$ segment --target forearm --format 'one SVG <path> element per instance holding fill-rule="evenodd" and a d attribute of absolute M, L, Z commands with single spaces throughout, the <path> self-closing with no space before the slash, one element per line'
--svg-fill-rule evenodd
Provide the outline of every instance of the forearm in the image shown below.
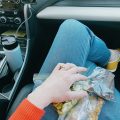
<path fill-rule="evenodd" d="M 44 89 L 41 85 L 39 88 L 40 89 L 35 89 L 33 92 L 28 95 L 27 99 L 23 100 L 23 102 L 19 105 L 17 109 L 10 118 L 9 120 L 39 120 L 43 117 L 44 113 L 45 113 L 43 109 L 48 106 L 51 102 L 50 96 L 47 94 L 47 90 L 46 93 Z"/>
<path fill-rule="evenodd" d="M 44 84 L 40 86 L 38 87 L 40 88 L 36 88 L 33 92 L 28 95 L 27 99 L 34 105 L 38 108 L 40 109 L 44 109 L 46 107 L 51 103 L 52 103 L 51 96 L 52 96 L 50 92 L 48 94 L 48 90 L 44 85 Z"/>

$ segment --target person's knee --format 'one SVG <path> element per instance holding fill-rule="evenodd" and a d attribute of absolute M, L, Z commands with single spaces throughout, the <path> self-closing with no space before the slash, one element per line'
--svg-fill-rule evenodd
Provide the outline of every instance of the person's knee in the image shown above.
<path fill-rule="evenodd" d="M 70 19 L 66 20 L 61 24 L 60 29 L 61 30 L 65 32 L 66 33 L 71 34 L 75 33 L 73 34 L 77 33 L 82 34 L 82 33 L 85 34 L 87 33 L 88 35 L 87 27 L 85 25 L 78 21 L 74 19 Z"/>
<path fill-rule="evenodd" d="M 65 20 L 61 25 L 60 28 L 68 29 L 72 29 L 71 28 L 73 29 L 78 28 L 80 29 L 81 28 L 85 28 L 85 25 L 78 21 L 74 19 L 69 19 Z"/>

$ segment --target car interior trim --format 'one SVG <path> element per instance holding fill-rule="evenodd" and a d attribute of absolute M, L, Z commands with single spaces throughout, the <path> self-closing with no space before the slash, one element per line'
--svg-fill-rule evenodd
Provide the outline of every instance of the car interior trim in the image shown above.
<path fill-rule="evenodd" d="M 61 6 L 63 7 L 57 6 L 52 6 L 48 7 L 44 9 L 37 14 L 37 18 L 42 19 L 70 19 L 74 18 L 73 19 L 81 20 L 98 21 L 112 21 L 119 22 L 120 20 L 120 8 L 118 7 L 65 7 Z"/>

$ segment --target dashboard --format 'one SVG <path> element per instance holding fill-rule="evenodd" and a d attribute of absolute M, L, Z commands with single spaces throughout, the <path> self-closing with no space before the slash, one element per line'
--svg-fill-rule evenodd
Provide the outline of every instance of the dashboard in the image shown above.
<path fill-rule="evenodd" d="M 79 20 L 90 21 L 104 21 L 109 22 L 107 21 L 112 22 L 120 22 L 120 8 L 118 7 L 100 7 L 102 8 L 98 7 L 83 7 L 67 6 L 50 6 L 41 11 L 37 14 L 37 18 L 42 19 L 71 19 L 71 18 Z"/>
<path fill-rule="evenodd" d="M 4 1 L 0 1 L 0 26 L 11 27 L 11 28 L 14 27 L 18 27 L 24 20 L 23 6 L 25 6 L 19 1 L 21 0 L 2 0 Z"/>

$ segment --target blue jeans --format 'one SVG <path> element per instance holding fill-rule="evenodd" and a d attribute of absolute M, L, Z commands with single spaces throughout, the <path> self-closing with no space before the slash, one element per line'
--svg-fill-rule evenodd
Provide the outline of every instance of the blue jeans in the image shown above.
<path fill-rule="evenodd" d="M 65 21 L 61 24 L 61 25 L 54 40 L 50 50 L 47 56 L 39 73 L 40 74 L 45 73 L 43 74 L 47 74 L 51 73 L 55 66 L 59 63 L 73 63 L 79 66 L 83 66 L 88 68 L 88 70 L 85 74 L 86 76 L 90 75 L 97 65 L 101 66 L 105 66 L 107 63 L 110 57 L 110 52 L 105 43 L 92 32 L 88 27 L 76 20 L 70 19 Z M 112 102 L 106 101 L 99 116 L 99 120 L 120 120 L 120 94 L 115 88 L 115 102 Z M 53 112 L 51 106 L 46 109 L 47 112 L 46 115 L 43 119 L 47 120 L 47 116 L 48 118 L 48 120 L 56 120 L 53 118 L 57 118 L 56 112 L 53 109 Z M 54 116 L 54 117 L 50 119 L 50 116 Z"/>

